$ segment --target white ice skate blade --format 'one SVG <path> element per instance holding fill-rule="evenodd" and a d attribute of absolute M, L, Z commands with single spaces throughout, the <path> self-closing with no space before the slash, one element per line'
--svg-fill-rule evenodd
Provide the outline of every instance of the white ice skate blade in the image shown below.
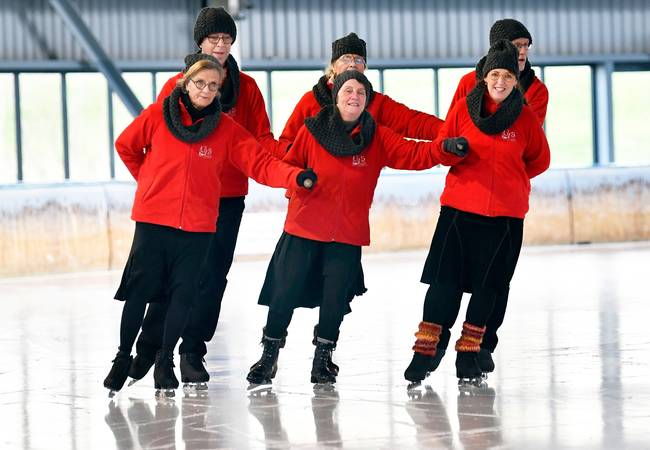
<path fill-rule="evenodd" d="M 175 390 L 173 389 L 157 389 L 154 395 L 158 398 L 171 398 L 175 397 Z"/>
<path fill-rule="evenodd" d="M 247 387 L 247 392 L 250 394 L 257 394 L 266 392 L 270 392 L 272 389 L 272 384 L 268 383 L 269 384 L 252 384 L 252 383 Z"/>
<path fill-rule="evenodd" d="M 114 390 L 110 389 L 108 394 L 108 398 L 112 398 L 111 399 L 115 397 L 115 396 L 119 391 Z"/>
<path fill-rule="evenodd" d="M 202 391 L 208 390 L 208 387 L 207 382 L 185 382 L 183 385 L 183 389 L 185 390 Z"/>
<path fill-rule="evenodd" d="M 334 391 L 336 390 L 335 383 L 314 383 L 313 388 L 314 391 Z"/>
<path fill-rule="evenodd" d="M 133 378 L 129 380 L 127 387 L 129 387 L 133 385 L 139 381 L 139 379 L 135 379 Z"/>
<path fill-rule="evenodd" d="M 459 386 L 471 386 L 480 387 L 484 385 L 486 385 L 483 380 L 482 375 L 481 377 L 463 378 L 459 378 L 458 385 Z"/>

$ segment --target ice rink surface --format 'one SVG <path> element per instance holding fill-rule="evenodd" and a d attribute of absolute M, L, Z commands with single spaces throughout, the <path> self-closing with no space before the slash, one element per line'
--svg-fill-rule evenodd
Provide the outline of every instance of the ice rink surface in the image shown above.
<path fill-rule="evenodd" d="M 210 344 L 206 363 L 211 376 L 208 391 L 199 394 L 178 390 L 175 399 L 155 399 L 152 374 L 110 400 L 102 384 L 117 348 L 121 303 L 112 300 L 121 272 L 99 272 L 0 280 L 2 311 L 0 381 L 1 449 L 129 449 L 290 448 L 403 449 L 418 448 L 483 449 L 650 449 L 650 242 L 623 244 L 524 248 L 512 285 L 509 307 L 495 354 L 496 370 L 487 380 L 487 387 L 459 389 L 455 375 L 453 350 L 449 352 L 438 370 L 425 380 L 422 390 L 409 394 L 402 374 L 410 359 L 426 286 L 418 283 L 426 252 L 407 252 L 363 256 L 368 293 L 352 302 L 353 312 L 345 318 L 334 360 L 341 368 L 335 391 L 314 391 L 309 379 L 313 349 L 311 338 L 318 311 L 299 310 L 294 316 L 271 393 L 249 396 L 245 374 L 261 353 L 259 341 L 267 309 L 255 304 L 268 261 L 237 261 L 232 269 L 216 336 Z M 457 340 L 467 302 L 466 297 L 451 339 Z"/>

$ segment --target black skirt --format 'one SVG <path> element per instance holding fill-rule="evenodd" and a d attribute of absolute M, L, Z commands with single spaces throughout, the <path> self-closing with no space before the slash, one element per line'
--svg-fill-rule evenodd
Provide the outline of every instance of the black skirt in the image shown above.
<path fill-rule="evenodd" d="M 420 281 L 427 284 L 435 283 L 458 287 L 469 294 L 475 289 L 501 289 L 509 283 L 512 277 L 522 243 L 523 219 L 508 217 L 489 217 L 462 211 L 443 205 Z"/>
<path fill-rule="evenodd" d="M 283 232 L 277 244 L 268 267 L 264 283 L 259 297 L 258 304 L 269 306 L 271 302 L 271 295 L 273 291 L 273 281 L 279 278 L 276 272 L 281 270 L 283 274 L 292 268 L 293 262 L 288 260 L 282 256 L 287 254 L 287 248 L 292 242 L 295 246 L 296 241 L 316 242 L 294 236 Z M 296 298 L 289 302 L 299 307 L 315 308 L 320 306 L 323 300 L 323 278 L 322 274 L 323 270 L 322 266 L 317 260 L 309 269 L 302 291 Z M 355 296 L 361 296 L 368 290 L 365 286 L 364 277 L 361 261 L 361 252 L 359 247 L 359 257 L 357 267 L 357 273 L 354 281 L 349 288 L 347 297 L 348 303 L 346 314 L 351 311 L 349 304 Z"/>
<path fill-rule="evenodd" d="M 114 298 L 123 301 L 137 299 L 149 302 L 165 302 L 170 296 L 177 295 L 187 302 L 192 302 L 198 290 L 199 275 L 204 264 L 211 237 L 215 233 L 201 232 L 189 232 L 165 226 L 140 222 L 136 222 L 135 232 L 132 245 L 119 287 Z"/>

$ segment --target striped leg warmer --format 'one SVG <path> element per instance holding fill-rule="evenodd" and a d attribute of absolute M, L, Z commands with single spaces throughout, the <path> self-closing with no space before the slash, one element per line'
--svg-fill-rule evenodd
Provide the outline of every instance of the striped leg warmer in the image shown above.
<path fill-rule="evenodd" d="M 433 357 L 436 353 L 436 348 L 439 341 L 442 329 L 441 325 L 423 321 L 418 325 L 418 330 L 415 334 L 416 340 L 413 350 L 418 353 L 425 355 L 431 356 Z"/>
<path fill-rule="evenodd" d="M 461 336 L 456 342 L 455 349 L 458 352 L 478 352 L 486 329 L 486 327 L 478 327 L 464 321 Z"/>

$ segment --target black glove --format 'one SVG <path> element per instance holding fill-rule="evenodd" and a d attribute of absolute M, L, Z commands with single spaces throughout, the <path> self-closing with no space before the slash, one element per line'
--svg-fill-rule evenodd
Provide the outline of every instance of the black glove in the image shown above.
<path fill-rule="evenodd" d="M 445 152 L 453 154 L 460 157 L 464 157 L 468 154 L 469 146 L 468 141 L 463 137 L 457 137 L 453 138 L 448 138 L 443 141 L 443 148 Z"/>
<path fill-rule="evenodd" d="M 317 176 L 315 172 L 311 168 L 307 168 L 307 169 L 300 172 L 297 176 L 296 180 L 298 185 L 305 188 L 310 189 L 315 185 L 317 180 Z"/>

